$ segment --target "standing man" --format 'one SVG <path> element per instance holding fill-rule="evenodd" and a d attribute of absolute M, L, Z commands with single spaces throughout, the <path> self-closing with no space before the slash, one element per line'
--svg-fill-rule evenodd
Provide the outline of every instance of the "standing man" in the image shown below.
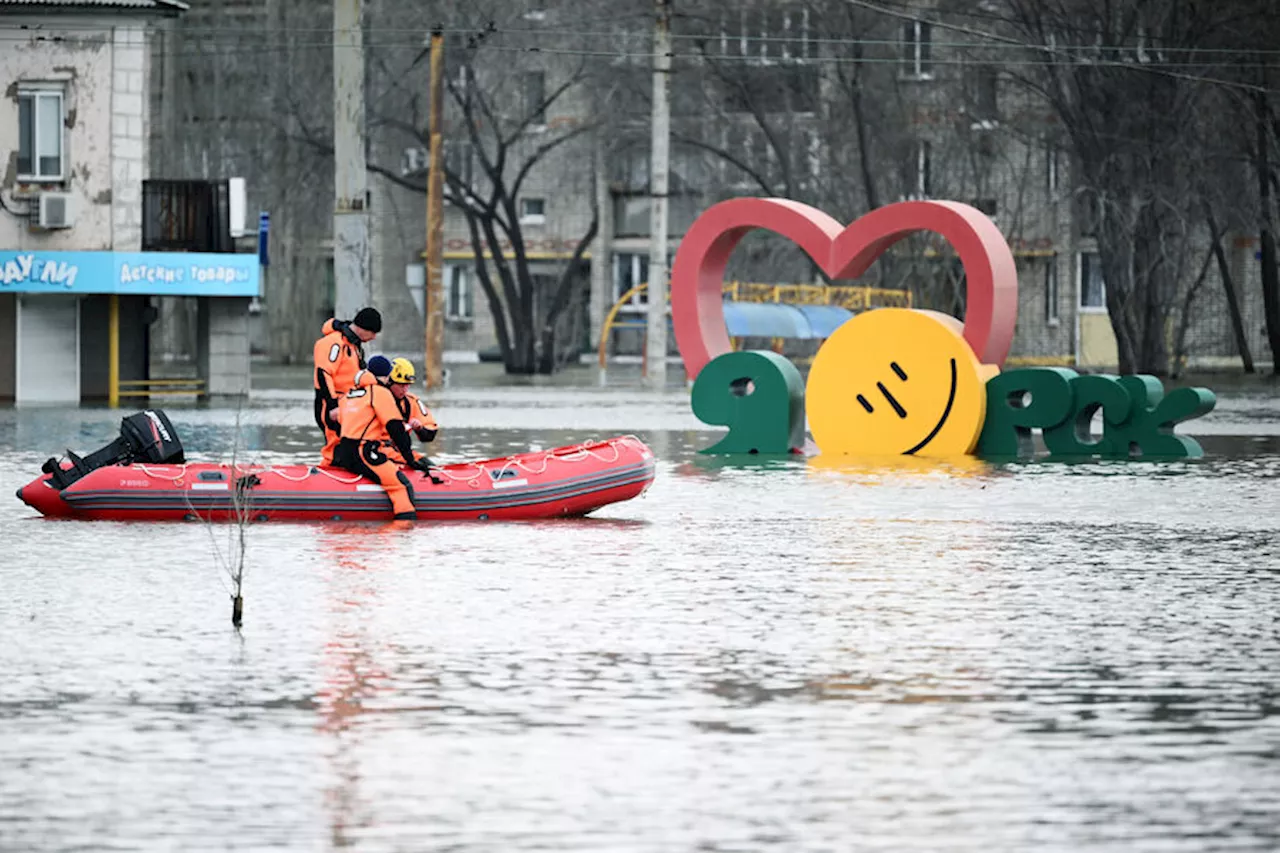
<path fill-rule="evenodd" d="M 370 306 L 360 309 L 351 321 L 340 321 L 331 317 L 322 327 L 322 336 L 314 346 L 315 419 L 323 434 L 325 442 L 322 452 L 321 466 L 332 466 L 334 449 L 338 443 L 341 432 L 338 416 L 339 402 L 353 386 L 357 373 L 366 367 L 363 344 L 374 340 L 383 327 L 380 312 Z"/>

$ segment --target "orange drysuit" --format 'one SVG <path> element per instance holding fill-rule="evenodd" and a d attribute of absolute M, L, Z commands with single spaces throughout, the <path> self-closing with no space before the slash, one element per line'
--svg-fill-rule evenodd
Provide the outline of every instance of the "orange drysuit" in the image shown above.
<path fill-rule="evenodd" d="M 361 339 L 350 332 L 348 323 L 331 318 L 322 326 L 322 337 L 314 344 L 314 353 L 315 419 L 325 438 L 321 464 L 328 467 L 334 464 L 333 454 L 341 433 L 338 417 L 339 405 L 345 394 L 354 387 L 356 374 L 366 368 Z"/>
<path fill-rule="evenodd" d="M 358 474 L 381 484 L 390 498 L 396 519 L 416 519 L 412 488 L 399 463 L 385 452 L 388 444 L 393 446 L 410 467 L 426 469 L 428 462 L 413 452 L 401 410 L 393 393 L 389 388 L 376 383 L 351 389 L 340 403 L 340 438 L 334 451 L 334 462 L 337 466 Z"/>
<path fill-rule="evenodd" d="M 421 442 L 428 443 L 433 441 L 438 431 L 438 426 L 431 412 L 419 398 L 411 392 L 406 392 L 404 396 L 397 401 L 400 413 L 406 425 L 416 421 L 418 426 L 413 427 L 414 434 Z M 403 464 L 404 460 L 392 442 L 388 442 L 384 450 L 389 457 Z"/>

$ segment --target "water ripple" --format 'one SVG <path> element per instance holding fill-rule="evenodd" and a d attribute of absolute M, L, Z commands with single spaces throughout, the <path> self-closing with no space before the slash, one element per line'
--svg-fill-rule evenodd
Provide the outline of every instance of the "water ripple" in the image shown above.
<path fill-rule="evenodd" d="M 1218 434 L 1203 461 L 959 466 L 708 459 L 695 453 L 709 437 L 676 424 L 640 433 L 663 461 L 649 495 L 581 521 L 498 525 L 266 525 L 250 529 L 244 634 L 231 632 L 225 577 L 214 551 L 227 551 L 226 527 L 41 521 L 12 500 L 0 503 L 6 594 L 0 598 L 0 848 L 29 851 L 170 849 L 545 850 L 1274 850 L 1280 843 L 1280 586 L 1280 447 Z M 0 411 L 0 480 L 15 488 L 64 443 L 83 451 L 111 439 L 117 413 Z M 183 411 L 189 443 L 214 459 L 238 446 L 262 460 L 300 461 L 313 451 L 311 430 L 264 403 L 238 441 L 226 411 Z M 585 440 L 585 429 L 506 429 L 492 425 L 445 430 L 433 457 L 459 459 Z M 482 395 L 466 403 L 476 418 L 494 402 Z M 607 398 L 610 419 L 629 403 Z"/>

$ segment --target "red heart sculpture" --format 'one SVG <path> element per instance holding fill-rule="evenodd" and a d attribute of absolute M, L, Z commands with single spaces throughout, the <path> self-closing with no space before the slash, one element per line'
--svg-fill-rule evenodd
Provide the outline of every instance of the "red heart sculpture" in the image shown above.
<path fill-rule="evenodd" d="M 696 220 L 682 239 L 671 273 L 671 298 L 674 332 L 689 380 L 693 380 L 708 362 L 731 349 L 723 312 L 723 279 L 729 256 L 747 232 L 762 227 L 794 241 L 833 279 L 857 278 L 891 246 L 912 233 L 930 231 L 942 235 L 955 249 L 966 272 L 967 292 L 964 337 L 983 363 L 1002 365 L 1011 346 L 1017 314 L 1017 274 L 1013 255 L 1003 234 L 987 216 L 968 204 L 946 201 L 906 201 L 876 209 L 845 227 L 824 212 L 799 202 L 772 198 L 738 198 L 713 205 Z"/>

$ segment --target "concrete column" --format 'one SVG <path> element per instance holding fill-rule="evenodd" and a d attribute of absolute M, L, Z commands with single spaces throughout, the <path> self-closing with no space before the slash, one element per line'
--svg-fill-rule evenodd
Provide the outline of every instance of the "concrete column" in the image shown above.
<path fill-rule="evenodd" d="M 146 96 L 147 53 L 144 29 L 140 26 L 121 26 L 114 29 L 113 40 L 113 71 L 111 95 L 112 233 L 111 247 L 118 252 L 140 251 L 142 230 L 142 182 L 146 175 L 147 157 L 147 105 Z"/>
<path fill-rule="evenodd" d="M 363 45 L 363 0 L 333 0 L 335 198 L 334 231 L 335 315 L 349 320 L 358 310 L 371 302 L 372 261 L 369 237 L 368 186 L 366 169 L 365 60 Z"/>
<path fill-rule="evenodd" d="M 197 328 L 197 369 L 199 377 L 205 380 L 207 397 L 216 402 L 218 398 L 247 396 L 250 388 L 250 317 L 248 308 L 251 300 L 246 297 L 200 297 L 199 302 Z"/>
<path fill-rule="evenodd" d="M 16 363 L 16 295 L 11 293 L 0 293 L 0 400 L 12 401 L 15 395 L 16 375 L 15 367 Z"/>
<path fill-rule="evenodd" d="M 646 357 L 646 384 L 657 389 L 665 387 L 667 368 L 666 361 L 667 351 L 668 238 L 669 215 L 668 206 L 670 125 L 671 25 L 672 0 L 654 0 L 656 12 L 654 34 L 652 125 L 650 172 L 650 220 L 651 224 L 648 293 L 649 300 L 645 347 Z"/>

